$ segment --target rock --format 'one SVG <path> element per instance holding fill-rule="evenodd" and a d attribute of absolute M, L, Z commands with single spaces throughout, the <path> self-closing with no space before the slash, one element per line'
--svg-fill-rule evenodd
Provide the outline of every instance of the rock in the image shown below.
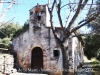
<path fill-rule="evenodd" d="M 2 74 L 0 71 L 0 75 L 3 75 L 5 74 Z"/>
<path fill-rule="evenodd" d="M 10 75 L 9 74 L 17 72 L 17 70 L 13 68 L 14 66 L 14 59 L 12 55 L 8 54 L 3 54 L 1 55 L 0 56 L 0 72 L 2 73 L 6 73 L 6 75 Z M 1 74 L 0 73 L 0 75 L 1 75 Z"/>

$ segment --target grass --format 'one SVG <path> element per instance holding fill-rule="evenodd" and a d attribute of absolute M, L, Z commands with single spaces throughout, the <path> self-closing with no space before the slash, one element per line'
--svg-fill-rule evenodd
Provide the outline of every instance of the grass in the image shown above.
<path fill-rule="evenodd" d="M 99 61 L 95 59 L 95 60 L 90 63 L 92 64 L 100 64 L 100 61 Z"/>
<path fill-rule="evenodd" d="M 89 63 L 94 67 L 96 66 L 100 67 L 100 61 L 96 60 Z"/>
<path fill-rule="evenodd" d="M 93 75 L 100 75 L 100 61 L 96 60 L 95 60 L 90 63 L 92 66 L 93 68 L 94 66 L 93 71 Z"/>
<path fill-rule="evenodd" d="M 100 61 L 96 60 L 96 58 L 92 58 L 91 60 L 88 60 L 86 56 L 84 56 L 84 59 L 86 63 L 87 61 L 91 63 L 89 64 L 93 65 L 91 66 L 95 68 L 92 68 L 92 75 L 100 75 Z"/>

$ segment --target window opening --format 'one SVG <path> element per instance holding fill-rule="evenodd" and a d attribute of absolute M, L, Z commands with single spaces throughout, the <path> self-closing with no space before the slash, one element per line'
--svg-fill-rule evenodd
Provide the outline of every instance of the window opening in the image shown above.
<path fill-rule="evenodd" d="M 37 19 L 40 21 L 41 20 L 41 16 L 37 16 Z"/>
<path fill-rule="evenodd" d="M 53 53 L 54 57 L 58 57 L 59 55 L 59 50 L 54 50 Z"/>
<path fill-rule="evenodd" d="M 34 14 L 32 13 L 34 12 L 30 12 L 30 15 Z"/>

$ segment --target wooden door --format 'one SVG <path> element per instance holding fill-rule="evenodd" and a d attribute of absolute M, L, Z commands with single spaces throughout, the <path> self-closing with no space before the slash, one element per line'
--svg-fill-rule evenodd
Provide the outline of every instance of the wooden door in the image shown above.
<path fill-rule="evenodd" d="M 32 50 L 31 61 L 31 68 L 34 69 L 39 69 L 43 68 L 43 53 L 41 48 L 37 47 Z"/>

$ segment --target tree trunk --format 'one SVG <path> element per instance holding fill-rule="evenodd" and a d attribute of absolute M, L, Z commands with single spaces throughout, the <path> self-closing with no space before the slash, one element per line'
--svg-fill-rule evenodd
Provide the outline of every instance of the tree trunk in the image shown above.
<path fill-rule="evenodd" d="M 68 54 L 68 39 L 67 39 L 63 42 L 65 43 L 62 43 L 58 41 L 57 41 L 59 46 L 60 46 L 62 54 L 63 65 L 62 69 L 63 73 L 63 75 L 69 75 L 69 61 L 68 57 L 69 59 Z M 57 39 L 56 38 L 56 40 L 57 40 Z"/>
<path fill-rule="evenodd" d="M 62 51 L 63 63 L 63 75 L 69 75 L 69 67 L 68 54 L 68 50 L 63 49 Z"/>

